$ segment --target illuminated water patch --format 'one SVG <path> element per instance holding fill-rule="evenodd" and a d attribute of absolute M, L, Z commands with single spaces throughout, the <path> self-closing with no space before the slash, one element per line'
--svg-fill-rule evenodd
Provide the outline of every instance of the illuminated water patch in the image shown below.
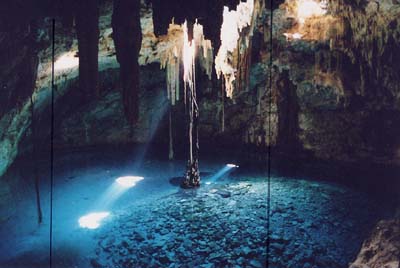
<path fill-rule="evenodd" d="M 101 225 L 101 221 L 109 216 L 111 214 L 108 212 L 97 212 L 95 213 L 91 213 L 81 217 L 79 220 L 79 224 L 81 228 L 94 229 L 96 229 Z"/>
<path fill-rule="evenodd" d="M 130 188 L 135 186 L 137 182 L 138 182 L 144 179 L 143 177 L 137 176 L 126 176 L 122 177 L 119 177 L 116 181 L 119 185 L 125 188 Z"/>
<path fill-rule="evenodd" d="M 240 166 L 233 164 L 228 164 L 225 166 L 232 168 L 237 168 Z"/>

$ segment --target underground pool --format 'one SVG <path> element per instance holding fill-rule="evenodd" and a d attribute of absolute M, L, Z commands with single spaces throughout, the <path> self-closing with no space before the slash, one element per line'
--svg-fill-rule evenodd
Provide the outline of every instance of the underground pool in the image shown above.
<path fill-rule="evenodd" d="M 270 232 L 268 237 L 267 228 L 268 185 L 266 163 L 234 159 L 235 164 L 227 165 L 233 160 L 228 157 L 207 157 L 201 163 L 202 186 L 197 189 L 181 189 L 175 180 L 181 178 L 185 160 L 170 161 L 129 152 L 113 153 L 113 158 L 109 157 L 111 151 L 90 151 L 78 153 L 57 153 L 55 165 L 57 171 L 54 178 L 52 233 L 52 261 L 54 267 L 265 267 L 267 252 L 267 238 L 270 245 L 270 267 L 346 267 L 357 255 L 363 241 L 377 221 L 389 215 L 394 207 L 379 196 L 373 197 L 364 188 L 336 181 L 316 172 L 309 174 L 300 170 L 273 170 L 270 182 Z M 15 196 L 17 216 L 9 219 L 0 229 L 3 240 L 0 257 L 1 267 L 46 267 L 49 261 L 49 204 L 47 195 L 42 196 L 43 223 L 38 226 L 35 207 L 33 187 L 17 190 L 24 198 Z M 22 159 L 17 166 L 25 165 L 23 169 L 10 169 L 9 176 L 20 176 L 21 181 L 31 172 L 32 166 Z M 39 169 L 46 176 L 46 165 Z M 42 185 L 42 193 L 50 185 Z M 140 165 L 136 164 L 139 156 L 142 160 Z"/>

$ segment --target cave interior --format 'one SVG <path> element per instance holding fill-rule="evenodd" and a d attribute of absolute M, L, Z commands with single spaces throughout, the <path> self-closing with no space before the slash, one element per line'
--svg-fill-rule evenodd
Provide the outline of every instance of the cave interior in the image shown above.
<path fill-rule="evenodd" d="M 22 0 L 5 0 L 0 3 L 0 259 L 0 268 L 72 268 L 192 267 L 355 268 L 400 268 L 400 0 Z"/>

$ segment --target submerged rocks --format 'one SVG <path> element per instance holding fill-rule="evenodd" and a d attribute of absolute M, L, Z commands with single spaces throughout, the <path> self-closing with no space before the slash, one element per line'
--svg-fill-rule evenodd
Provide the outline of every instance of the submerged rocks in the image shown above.
<path fill-rule="evenodd" d="M 94 268 L 104 268 L 106 267 L 97 260 L 92 258 L 90 261 L 91 266 Z"/>
<path fill-rule="evenodd" d="M 205 185 L 196 190 L 181 190 L 174 194 L 134 207 L 118 216 L 114 222 L 104 226 L 104 234 L 98 242 L 97 260 L 109 267 L 266 267 L 267 211 L 267 182 L 254 180 L 247 182 L 235 182 L 227 181 L 223 184 Z M 355 256 L 365 234 L 378 216 L 371 211 L 379 211 L 360 194 L 328 184 L 274 178 L 271 183 L 271 202 L 270 234 L 270 265 L 277 268 L 320 267 L 338 268 L 345 267 Z M 347 205 L 350 201 L 354 205 L 350 209 Z M 362 206 L 362 210 L 353 209 Z"/>
<path fill-rule="evenodd" d="M 224 190 L 220 190 L 216 192 L 217 194 L 224 198 L 226 198 L 231 197 L 231 193 L 228 191 Z"/>
<path fill-rule="evenodd" d="M 120 217 L 119 225 L 122 229 L 117 230 L 110 225 L 109 236 L 103 238 L 99 241 L 100 249 L 97 256 L 102 260 L 108 260 L 110 266 L 137 267 L 165 267 L 220 267 L 233 266 L 240 267 L 254 259 L 266 259 L 266 253 L 263 247 L 265 241 L 261 238 L 266 236 L 266 218 L 261 216 L 266 212 L 260 211 L 251 217 L 247 216 L 252 208 L 252 204 L 264 199 L 263 192 L 258 189 L 253 195 L 249 196 L 242 208 L 243 212 L 238 210 L 238 205 L 242 196 L 233 194 L 243 188 L 237 184 L 217 185 L 204 186 L 197 190 L 195 195 L 189 196 L 188 191 L 181 191 L 176 194 L 162 198 L 155 202 L 157 208 L 145 204 L 141 209 L 136 208 Z M 109 243 L 103 240 L 112 241 L 118 246 L 103 246 Z M 130 255 L 120 254 L 121 248 L 128 251 Z M 127 222 L 135 223 L 128 228 L 123 227 Z M 134 238 L 124 243 L 126 237 Z M 140 212 L 140 218 L 133 215 Z M 140 257 L 141 255 L 150 257 L 150 259 Z M 146 235 L 138 237 L 138 233 Z"/>

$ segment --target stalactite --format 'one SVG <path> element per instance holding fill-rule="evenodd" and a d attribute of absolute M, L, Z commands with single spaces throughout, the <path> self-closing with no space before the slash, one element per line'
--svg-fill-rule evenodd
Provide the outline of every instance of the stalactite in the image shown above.
<path fill-rule="evenodd" d="M 218 79 L 220 79 L 223 75 L 227 97 L 232 98 L 234 89 L 236 83 L 236 87 L 243 88 L 243 84 L 247 89 L 248 83 L 248 73 L 250 58 L 251 60 L 250 41 L 253 33 L 257 18 L 261 9 L 262 5 L 259 0 L 247 0 L 249 1 L 239 3 L 235 10 L 230 11 L 228 7 L 224 7 L 223 16 L 223 22 L 221 28 L 221 45 L 215 59 L 215 67 Z"/>
<path fill-rule="evenodd" d="M 188 126 L 189 149 L 189 159 L 187 165 L 186 177 L 181 186 L 184 188 L 192 188 L 200 186 L 200 174 L 198 164 L 198 152 L 199 148 L 198 133 L 198 121 L 199 113 L 196 92 L 196 79 L 195 58 L 196 46 L 197 48 L 196 37 L 189 43 L 188 31 L 186 21 L 183 27 L 183 39 L 184 43 L 183 48 L 183 56 L 184 74 L 183 78 L 185 91 L 187 91 L 186 97 L 187 95 L 188 114 L 189 128 Z"/>
<path fill-rule="evenodd" d="M 85 97 L 89 99 L 93 96 L 99 96 L 98 77 L 98 53 L 99 49 L 98 45 L 99 35 L 99 27 L 98 25 L 99 21 L 98 0 L 89 0 L 87 1 L 83 1 L 82 5 L 77 9 L 76 18 L 76 25 L 78 42 L 79 58 L 79 82 L 81 90 L 85 93 Z"/>
<path fill-rule="evenodd" d="M 179 71 L 179 59 L 176 47 L 175 46 L 173 55 L 166 67 L 167 77 L 167 87 L 168 99 L 171 101 L 172 105 L 175 105 L 176 101 L 179 100 L 179 89 L 180 85 L 179 76 L 180 78 Z"/>
<path fill-rule="evenodd" d="M 172 107 L 180 97 L 180 83 L 181 63 L 183 66 L 183 72 L 184 88 L 183 92 L 185 105 L 185 112 L 187 108 L 188 124 L 189 154 L 189 159 L 187 165 L 186 177 L 182 184 L 183 188 L 191 188 L 200 186 L 200 178 L 198 166 L 198 152 L 199 148 L 198 135 L 198 114 L 199 114 L 196 97 L 196 83 L 195 56 L 197 56 L 199 65 L 205 72 L 210 80 L 212 76 L 213 60 L 213 51 L 211 41 L 204 38 L 203 26 L 196 22 L 193 25 L 193 40 L 189 40 L 187 21 L 182 25 L 176 25 L 173 20 L 169 25 L 168 34 L 160 37 L 161 41 L 161 49 L 165 52 L 161 54 L 160 65 L 161 69 L 166 69 L 167 89 L 167 95 Z M 173 158 L 172 127 L 172 115 L 170 111 L 170 127 L 169 131 L 170 136 L 169 155 L 170 159 Z"/>
<path fill-rule="evenodd" d="M 161 55 L 160 66 L 162 69 L 166 69 L 167 89 L 167 94 L 169 99 L 174 106 L 180 97 L 180 81 L 181 65 L 184 60 L 184 49 L 182 40 L 184 39 L 184 29 L 186 24 L 182 25 L 177 25 L 172 21 L 169 26 L 167 35 L 161 37 L 162 49 L 165 52 Z M 195 49 L 200 67 L 204 70 L 210 80 L 212 76 L 213 60 L 213 48 L 210 40 L 205 39 L 204 35 L 203 26 L 196 22 L 193 25 L 193 38 L 195 46 L 193 49 Z M 184 101 L 187 101 L 186 92 L 184 90 Z"/>
<path fill-rule="evenodd" d="M 298 144 L 298 135 L 299 127 L 298 116 L 299 110 L 297 96 L 296 91 L 296 87 L 290 79 L 289 72 L 285 69 L 280 75 L 276 83 L 276 100 L 277 104 L 278 124 L 278 128 L 277 145 L 281 147 L 283 151 L 290 153 L 297 148 Z"/>
<path fill-rule="evenodd" d="M 224 83 L 221 83 L 221 100 L 222 104 L 221 119 L 221 132 L 224 132 L 225 130 L 225 94 Z"/>
<path fill-rule="evenodd" d="M 138 59 L 142 41 L 142 37 L 140 21 L 140 0 L 114 0 L 114 8 L 112 18 L 113 37 L 115 45 L 117 59 L 120 65 L 120 77 L 123 93 L 124 112 L 129 122 L 133 125 L 138 120 L 139 114 L 139 66 Z"/>
<path fill-rule="evenodd" d="M 169 110 L 169 159 L 172 160 L 174 159 L 174 154 L 173 139 L 173 135 L 172 118 L 172 105 L 170 105 Z"/>
<path fill-rule="evenodd" d="M 167 89 L 167 95 L 173 105 L 178 101 L 180 96 L 179 89 L 179 78 L 181 62 L 183 62 L 183 73 L 184 87 L 183 94 L 188 117 L 189 157 L 186 178 L 182 185 L 184 187 L 197 187 L 200 183 L 200 178 L 198 168 L 198 115 L 199 113 L 196 96 L 196 82 L 195 57 L 197 57 L 199 65 L 205 72 L 210 80 L 212 76 L 213 60 L 213 50 L 211 40 L 205 40 L 203 26 L 196 22 L 193 25 L 193 39 L 189 41 L 189 33 L 186 21 L 183 25 L 176 25 L 173 20 L 169 25 L 167 36 L 160 36 L 160 43 L 159 47 L 163 52 L 160 61 L 160 68 L 166 69 Z M 261 5 L 259 0 L 248 0 L 248 2 L 242 2 L 237 5 L 236 10 L 231 11 L 225 6 L 224 13 L 224 20 L 221 30 L 221 46 L 215 61 L 215 67 L 217 72 L 218 78 L 222 75 L 224 76 L 224 87 L 228 97 L 232 97 L 233 93 L 233 84 L 236 78 L 237 67 L 239 70 L 239 82 L 248 85 L 251 54 L 250 46 L 251 46 L 250 40 L 252 36 L 258 12 L 261 10 Z M 232 55 L 235 51 L 238 55 L 236 64 L 232 64 Z M 222 112 L 222 132 L 225 128 L 224 110 Z M 233 21 L 233 26 L 229 24 Z M 240 88 L 244 87 L 240 84 Z"/>
<path fill-rule="evenodd" d="M 251 42 L 252 42 L 251 38 L 244 37 L 246 38 L 240 38 L 240 45 L 238 51 L 239 51 L 238 56 L 238 67 L 239 71 L 238 76 L 238 85 L 237 89 L 240 90 L 245 89 L 243 90 L 248 90 L 249 84 L 250 75 L 251 59 L 251 46 L 252 48 Z M 242 51 L 239 50 L 241 49 Z"/>
<path fill-rule="evenodd" d="M 196 21 L 196 22 L 193 26 L 193 37 L 195 44 L 195 50 L 197 53 L 198 60 L 200 64 L 200 65 L 205 72 L 209 79 L 211 80 L 212 76 L 213 63 L 214 63 L 213 55 L 213 51 L 212 44 L 210 40 L 205 39 L 204 34 L 203 26 Z"/>

